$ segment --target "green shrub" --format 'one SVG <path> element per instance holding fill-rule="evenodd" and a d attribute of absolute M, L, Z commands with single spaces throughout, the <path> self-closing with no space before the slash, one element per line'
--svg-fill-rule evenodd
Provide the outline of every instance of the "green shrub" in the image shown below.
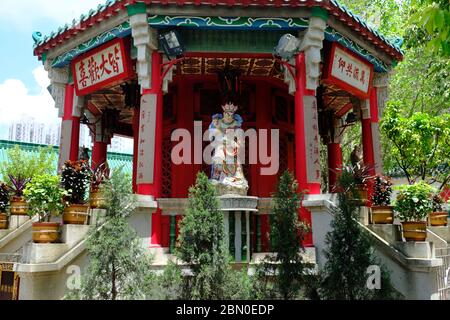
<path fill-rule="evenodd" d="M 434 188 L 422 181 L 413 185 L 407 185 L 399 187 L 400 191 L 396 198 L 395 211 L 402 222 L 416 221 L 421 221 L 425 220 L 430 212 L 432 212 L 433 206 L 432 196 L 434 191 Z"/>
<path fill-rule="evenodd" d="M 31 182 L 29 182 L 24 192 L 25 197 L 30 207 L 29 214 L 32 216 L 39 215 L 39 221 L 42 222 L 50 220 L 51 215 L 59 215 L 64 208 L 63 197 L 68 194 L 60 187 L 59 177 L 46 174 L 35 176 Z"/>

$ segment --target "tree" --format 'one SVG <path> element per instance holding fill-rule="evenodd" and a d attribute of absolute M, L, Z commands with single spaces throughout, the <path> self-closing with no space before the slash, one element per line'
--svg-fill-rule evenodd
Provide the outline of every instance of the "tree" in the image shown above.
<path fill-rule="evenodd" d="M 380 127 L 385 135 L 392 143 L 390 155 L 407 178 L 410 184 L 414 183 L 418 180 L 427 181 L 430 183 L 438 182 L 441 184 L 440 189 L 450 182 L 450 114 L 446 114 L 438 116 L 432 116 L 428 114 L 419 112 L 415 113 L 409 118 L 401 116 L 399 111 L 395 103 L 390 103 Z"/>
<path fill-rule="evenodd" d="M 353 175 L 350 171 L 344 170 L 340 176 L 339 185 L 342 191 L 339 195 L 339 203 L 334 212 L 334 218 L 331 224 L 332 230 L 326 236 L 326 243 L 327 247 L 325 254 L 327 261 L 320 277 L 321 279 L 318 291 L 321 298 L 325 299 L 340 300 L 356 300 L 379 299 L 387 299 L 395 297 L 395 291 L 393 290 L 389 280 L 389 275 L 384 268 L 377 260 L 374 255 L 371 240 L 368 234 L 363 230 L 358 221 L 358 213 L 355 200 L 359 195 Z M 367 285 L 369 278 L 368 272 L 371 266 L 380 266 L 381 274 L 381 286 L 380 290 L 372 290 Z"/>
<path fill-rule="evenodd" d="M 245 299 L 250 298 L 250 284 L 246 276 L 246 269 L 241 272 L 231 270 L 229 252 L 226 247 L 223 214 L 219 209 L 219 201 L 214 187 L 203 172 L 200 172 L 197 177 L 196 185 L 190 189 L 188 206 L 186 214 L 181 222 L 179 238 L 180 246 L 176 251 L 177 258 L 188 265 L 193 276 L 183 276 L 180 270 L 173 269 L 173 265 L 169 266 L 164 276 L 171 280 L 165 282 L 165 286 L 173 292 L 181 292 L 181 299 L 204 300 Z M 180 264 L 175 267 L 180 268 Z M 181 284 L 181 289 L 177 288 Z"/>
<path fill-rule="evenodd" d="M 127 219 L 135 208 L 135 199 L 131 192 L 131 181 L 129 176 L 124 174 L 120 168 L 112 174 L 111 180 L 104 185 L 108 206 L 105 222 L 102 226 L 92 226 L 87 242 L 87 249 L 89 260 L 88 268 L 82 277 L 81 288 L 73 292 L 70 297 L 85 300 L 116 300 L 145 299 L 152 279 L 150 266 L 151 262 L 150 256 L 145 252 L 141 242 L 136 233 L 129 225 Z"/>
<path fill-rule="evenodd" d="M 303 260 L 301 253 L 305 252 L 303 245 L 304 236 L 308 231 L 308 226 L 299 220 L 299 211 L 302 198 L 298 191 L 298 184 L 291 173 L 286 171 L 281 177 L 273 199 L 274 202 L 273 209 L 274 216 L 271 233 L 273 249 L 276 253 L 274 257 L 267 257 L 263 266 L 263 270 L 266 276 L 269 274 L 275 275 L 275 295 L 279 296 L 285 300 L 298 298 L 301 289 L 305 284 L 306 274 L 313 266 Z"/>
<path fill-rule="evenodd" d="M 424 42 L 429 52 L 439 55 L 450 57 L 450 4 L 448 0 L 418 0 L 414 12 L 411 16 L 410 22 L 419 28 L 423 35 L 421 40 Z"/>

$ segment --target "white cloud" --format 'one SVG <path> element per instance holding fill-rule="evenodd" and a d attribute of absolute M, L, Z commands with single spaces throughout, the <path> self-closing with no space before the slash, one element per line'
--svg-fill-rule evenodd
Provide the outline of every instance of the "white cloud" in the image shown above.
<path fill-rule="evenodd" d="M 48 18 L 56 23 L 54 30 L 66 23 L 71 23 L 74 18 L 78 19 L 80 15 L 88 13 L 90 9 L 95 9 L 98 5 L 106 2 L 106 0 L 84 0 L 80 1 L 72 0 L 19 0 L 2 0 L 0 6 L 0 22 L 7 22 L 11 28 L 29 32 L 37 22 Z"/>
<path fill-rule="evenodd" d="M 9 79 L 0 84 L 0 126 L 8 125 L 22 119 L 33 119 L 40 123 L 49 124 L 53 124 L 59 121 L 57 109 L 55 109 L 53 99 L 47 89 L 50 83 L 46 72 L 42 66 L 33 71 L 34 78 L 40 90 L 37 94 L 30 94 L 29 90 L 22 81 L 15 79 Z"/>

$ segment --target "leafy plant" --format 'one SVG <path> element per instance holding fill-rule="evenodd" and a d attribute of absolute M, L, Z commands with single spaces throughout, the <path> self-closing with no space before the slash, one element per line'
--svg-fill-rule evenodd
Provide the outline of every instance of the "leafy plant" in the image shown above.
<path fill-rule="evenodd" d="M 63 197 L 68 194 L 60 187 L 59 177 L 51 175 L 43 174 L 45 175 L 35 176 L 33 180 L 29 183 L 27 185 L 24 191 L 25 198 L 30 207 L 29 214 L 32 215 L 38 215 L 40 222 L 50 221 L 51 215 L 59 215 L 64 208 Z"/>
<path fill-rule="evenodd" d="M 0 185 L 0 213 L 4 213 L 9 203 L 9 189 L 6 184 L 2 183 Z"/>
<path fill-rule="evenodd" d="M 372 204 L 375 206 L 389 206 L 391 203 L 392 187 L 392 183 L 390 178 L 382 175 L 378 175 L 375 177 L 374 192 L 372 196 Z"/>
<path fill-rule="evenodd" d="M 400 191 L 396 199 L 395 210 L 401 221 L 410 222 L 424 221 L 433 209 L 433 205 L 432 196 L 434 188 L 422 181 L 413 185 L 407 185 L 399 187 Z"/>
<path fill-rule="evenodd" d="M 374 176 L 370 175 L 373 168 L 374 167 L 369 165 L 365 165 L 361 166 L 357 165 L 355 166 L 350 166 L 350 167 L 346 169 L 351 172 L 353 176 L 355 184 L 358 185 L 362 185 L 366 186 L 370 180 L 373 180 Z"/>
<path fill-rule="evenodd" d="M 89 187 L 91 176 L 91 171 L 86 160 L 81 160 L 79 161 L 67 161 L 62 168 L 61 177 L 61 184 L 67 192 L 66 200 L 71 204 L 81 204 L 85 203 L 86 193 Z"/>
<path fill-rule="evenodd" d="M 37 152 L 29 152 L 17 145 L 15 147 L 8 150 L 7 153 L 7 160 L 0 163 L 0 173 L 5 180 L 8 176 L 12 176 L 17 179 L 20 177 L 30 179 L 37 175 L 48 174 L 56 174 L 56 170 L 55 163 L 57 155 L 51 146 L 44 148 L 40 147 Z"/>
<path fill-rule="evenodd" d="M 444 201 L 442 197 L 437 193 L 433 196 L 432 203 L 432 211 L 435 212 L 441 212 L 443 211 L 443 207 Z"/>
<path fill-rule="evenodd" d="M 91 189 L 94 191 L 99 189 L 101 185 L 110 179 L 110 170 L 109 166 L 107 162 L 104 162 L 98 166 L 93 171 L 92 169 L 91 178 Z"/>
<path fill-rule="evenodd" d="M 13 192 L 14 198 L 19 198 L 23 197 L 24 191 L 27 185 L 31 180 L 31 178 L 25 178 L 21 176 L 17 176 L 9 175 L 10 185 L 9 189 Z"/>

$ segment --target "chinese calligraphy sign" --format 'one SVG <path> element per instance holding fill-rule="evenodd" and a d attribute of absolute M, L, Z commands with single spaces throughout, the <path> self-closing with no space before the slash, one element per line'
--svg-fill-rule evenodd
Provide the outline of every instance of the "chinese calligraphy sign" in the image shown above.
<path fill-rule="evenodd" d="M 128 53 L 129 51 L 123 39 L 116 39 L 86 54 L 79 57 L 72 62 L 72 73 L 74 76 L 74 80 L 77 96 L 83 96 L 96 91 L 106 86 L 127 78 L 130 76 L 131 65 L 131 61 Z"/>
<path fill-rule="evenodd" d="M 157 97 L 153 94 L 150 94 L 142 96 L 141 101 L 139 136 L 137 173 L 137 184 L 152 184 L 154 181 L 155 145 L 156 123 L 156 115 L 157 105 L 156 107 Z"/>
<path fill-rule="evenodd" d="M 365 99 L 369 97 L 374 71 L 373 65 L 365 61 L 347 49 L 336 43 L 334 43 L 332 49 L 328 69 L 324 81 L 336 85 L 341 88 L 358 97 Z"/>
<path fill-rule="evenodd" d="M 321 183 L 320 151 L 319 149 L 320 143 L 319 139 L 318 116 L 318 107 L 316 98 L 312 96 L 304 96 L 304 112 L 305 130 L 306 154 L 307 173 L 308 183 Z"/>

